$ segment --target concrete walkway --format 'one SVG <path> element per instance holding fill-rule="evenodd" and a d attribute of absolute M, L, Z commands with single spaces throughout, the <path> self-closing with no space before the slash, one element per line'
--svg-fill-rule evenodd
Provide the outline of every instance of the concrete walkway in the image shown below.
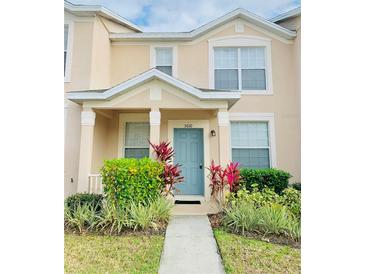
<path fill-rule="evenodd" d="M 182 274 L 218 274 L 225 273 L 213 234 L 207 215 L 193 216 L 181 216 L 173 216 L 168 225 L 166 233 L 163 252 L 160 264 L 159 274 L 173 274 L 177 273 Z"/>

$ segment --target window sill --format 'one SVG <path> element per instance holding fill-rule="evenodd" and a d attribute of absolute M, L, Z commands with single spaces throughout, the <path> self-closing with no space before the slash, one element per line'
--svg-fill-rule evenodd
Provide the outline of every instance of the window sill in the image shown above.
<path fill-rule="evenodd" d="M 272 90 L 239 90 L 240 93 L 244 95 L 273 95 L 273 94 Z"/>

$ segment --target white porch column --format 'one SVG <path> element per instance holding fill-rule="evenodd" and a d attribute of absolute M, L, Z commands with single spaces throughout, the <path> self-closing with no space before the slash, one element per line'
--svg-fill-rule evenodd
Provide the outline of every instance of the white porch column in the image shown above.
<path fill-rule="evenodd" d="M 94 132 L 95 118 L 96 117 L 95 112 L 90 109 L 84 109 L 81 113 L 81 136 L 80 149 L 79 168 L 77 192 L 88 192 L 88 177 L 91 172 L 92 161 L 93 143 Z"/>
<path fill-rule="evenodd" d="M 149 138 L 151 143 L 156 144 L 160 142 L 160 128 L 161 114 L 159 110 L 160 109 L 152 109 L 150 112 L 149 116 L 150 120 L 150 138 Z M 150 148 L 150 156 L 152 159 L 153 155 L 153 151 L 151 147 Z"/>
<path fill-rule="evenodd" d="M 217 114 L 219 130 L 219 154 L 220 164 L 224 167 L 227 165 L 230 160 L 229 157 L 230 153 L 229 152 L 229 146 L 230 142 L 229 137 L 230 136 L 229 131 L 229 114 L 227 110 L 225 109 L 220 109 Z"/>

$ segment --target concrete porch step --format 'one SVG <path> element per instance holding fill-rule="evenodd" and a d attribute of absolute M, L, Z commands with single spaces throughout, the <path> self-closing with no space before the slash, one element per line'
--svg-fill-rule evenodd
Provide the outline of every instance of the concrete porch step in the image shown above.
<path fill-rule="evenodd" d="M 201 201 L 201 204 L 182 204 L 174 205 L 174 207 L 172 211 L 172 215 L 201 215 L 214 214 L 219 212 L 219 209 L 217 203 L 212 201 Z"/>

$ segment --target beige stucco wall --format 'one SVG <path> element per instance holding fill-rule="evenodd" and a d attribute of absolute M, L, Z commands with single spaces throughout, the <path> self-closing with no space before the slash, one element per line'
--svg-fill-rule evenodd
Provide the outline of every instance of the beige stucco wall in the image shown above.
<path fill-rule="evenodd" d="M 294 177 L 291 181 L 300 181 L 300 29 L 298 29 L 298 36 L 294 42 L 286 42 L 254 27 L 244 24 L 244 32 L 237 33 L 233 22 L 226 24 L 196 40 L 191 42 L 168 43 L 162 42 L 110 43 L 108 39 L 107 30 L 112 31 L 117 29 L 113 22 L 107 22 L 103 19 L 96 19 L 93 23 L 77 22 L 74 26 L 74 42 L 71 83 L 65 83 L 65 91 L 72 90 L 94 89 L 111 87 L 150 69 L 150 47 L 161 44 L 177 46 L 177 78 L 197 87 L 204 88 L 209 88 L 209 68 L 208 39 L 238 35 L 255 36 L 271 39 L 272 57 L 273 95 L 244 95 L 228 112 L 246 112 L 272 112 L 275 116 L 275 126 L 277 159 L 277 167 L 289 171 Z M 94 136 L 92 172 L 98 172 L 104 159 L 118 157 L 120 137 L 119 124 L 119 112 L 131 112 L 133 108 L 147 112 L 152 108 L 161 108 L 161 129 L 160 136 L 162 141 L 167 138 L 167 120 L 176 120 L 208 119 L 210 127 L 218 133 L 218 128 L 216 112 L 219 107 L 200 102 L 195 98 L 190 98 L 183 94 L 177 95 L 173 88 L 158 81 L 152 81 L 106 103 L 88 102 L 83 105 L 97 109 L 108 108 L 109 112 L 107 116 L 97 114 Z M 218 136 L 210 139 L 210 157 L 218 162 L 219 158 Z M 157 86 L 162 89 L 162 102 L 150 102 L 149 97 L 149 89 Z M 190 110 L 170 110 L 178 107 Z M 204 107 L 206 110 L 197 110 Z"/>

